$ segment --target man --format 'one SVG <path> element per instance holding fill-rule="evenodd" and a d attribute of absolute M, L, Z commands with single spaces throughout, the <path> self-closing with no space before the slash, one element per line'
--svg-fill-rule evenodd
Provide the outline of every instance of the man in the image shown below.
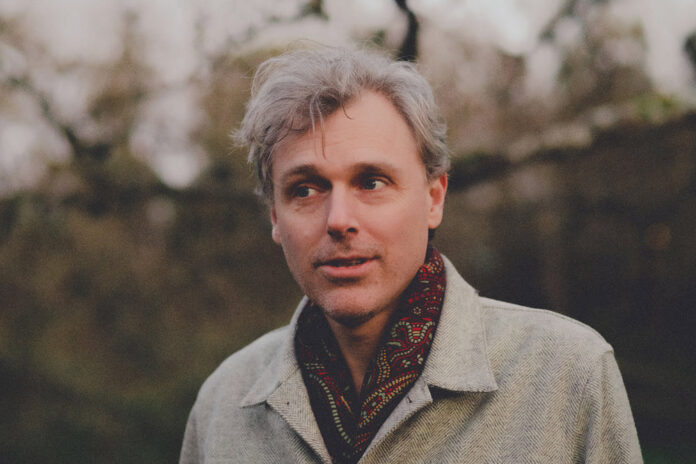
<path fill-rule="evenodd" d="M 258 71 L 239 136 L 249 147 L 262 191 L 269 204 L 273 240 L 282 246 L 289 269 L 305 294 L 288 326 L 271 332 L 227 359 L 203 385 L 189 418 L 181 456 L 181 463 L 205 462 L 466 463 L 633 463 L 641 461 L 636 433 L 623 384 L 610 347 L 594 330 L 563 316 L 479 297 L 444 256 L 429 245 L 429 237 L 441 222 L 446 191 L 448 163 L 445 134 L 429 85 L 411 64 L 395 62 L 374 53 L 324 48 L 287 53 L 263 63 Z"/>

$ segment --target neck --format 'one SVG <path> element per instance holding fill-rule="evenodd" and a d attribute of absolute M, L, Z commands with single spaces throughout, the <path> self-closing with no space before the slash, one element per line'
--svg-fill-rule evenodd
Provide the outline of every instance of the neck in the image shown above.
<path fill-rule="evenodd" d="M 375 354 L 384 331 L 394 310 L 380 312 L 358 326 L 348 327 L 327 317 L 329 325 L 336 339 L 351 375 L 356 392 L 360 393 L 366 371 Z"/>

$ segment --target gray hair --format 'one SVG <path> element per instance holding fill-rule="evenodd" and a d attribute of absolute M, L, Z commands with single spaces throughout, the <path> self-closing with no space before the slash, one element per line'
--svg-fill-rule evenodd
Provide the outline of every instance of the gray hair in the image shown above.
<path fill-rule="evenodd" d="M 292 51 L 269 59 L 260 65 L 253 80 L 250 99 L 245 116 L 235 136 L 240 143 L 249 146 L 249 162 L 254 167 L 260 184 L 258 191 L 270 202 L 274 196 L 271 175 L 273 153 L 280 142 L 291 132 L 300 134 L 316 130 L 317 122 L 322 129 L 324 118 L 343 107 L 365 90 L 372 90 L 387 97 L 408 123 L 417 142 L 428 180 L 432 180 L 447 172 L 450 163 L 446 143 L 446 126 L 441 117 L 430 86 L 412 63 L 395 61 L 374 51 L 327 47 Z"/>

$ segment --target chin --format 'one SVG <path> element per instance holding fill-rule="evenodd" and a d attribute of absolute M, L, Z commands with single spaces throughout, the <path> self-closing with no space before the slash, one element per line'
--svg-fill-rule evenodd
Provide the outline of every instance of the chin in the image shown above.
<path fill-rule="evenodd" d="M 358 312 L 354 313 L 350 312 L 340 312 L 336 313 L 324 311 L 326 317 L 330 318 L 339 324 L 346 327 L 350 328 L 354 328 L 360 326 L 374 317 L 375 313 L 371 312 Z"/>
<path fill-rule="evenodd" d="M 337 301 L 334 299 L 319 298 L 318 300 L 314 300 L 321 308 L 326 317 L 346 327 L 352 328 L 357 327 L 372 319 L 377 314 L 380 312 L 380 308 L 374 308 L 366 309 L 370 306 L 358 302 L 354 302 L 350 305 L 346 305 L 346 298 L 341 298 Z"/>

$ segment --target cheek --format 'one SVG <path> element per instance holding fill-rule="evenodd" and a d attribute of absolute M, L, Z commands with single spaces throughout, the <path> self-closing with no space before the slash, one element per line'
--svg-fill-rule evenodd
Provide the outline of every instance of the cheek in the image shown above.
<path fill-rule="evenodd" d="M 423 198 L 419 197 L 412 197 L 406 201 L 402 202 L 396 207 L 388 208 L 384 211 L 377 212 L 377 220 L 381 222 L 387 222 L 395 227 L 403 227 L 408 230 L 412 230 L 422 225 L 427 223 L 427 205 Z"/>
<path fill-rule="evenodd" d="M 277 234 L 278 240 L 287 255 L 292 255 L 296 257 L 308 252 L 308 250 L 315 241 L 312 237 L 310 224 L 306 222 L 290 221 L 291 222 L 284 221 L 278 223 L 274 229 L 274 238 Z"/>
<path fill-rule="evenodd" d="M 426 213 L 423 205 L 410 203 L 412 204 L 399 208 L 390 208 L 380 209 L 371 215 L 368 229 L 371 236 L 378 237 L 386 246 L 395 247 L 402 246 L 409 248 L 424 241 L 427 242 L 428 226 Z"/>

